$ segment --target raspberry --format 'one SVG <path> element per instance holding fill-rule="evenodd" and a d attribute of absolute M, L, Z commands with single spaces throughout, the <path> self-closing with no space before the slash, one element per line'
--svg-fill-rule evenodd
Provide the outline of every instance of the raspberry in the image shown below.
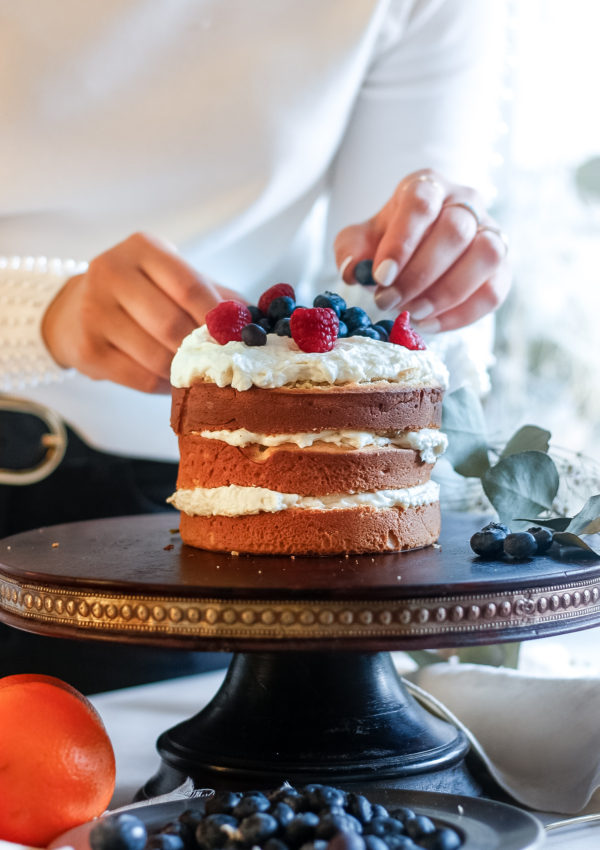
<path fill-rule="evenodd" d="M 209 333 L 219 344 L 223 345 L 230 341 L 241 341 L 241 330 L 252 321 L 251 313 L 245 305 L 237 301 L 229 300 L 220 303 L 206 314 L 206 323 Z"/>
<path fill-rule="evenodd" d="M 300 349 L 306 352 L 325 352 L 332 349 L 337 337 L 339 326 L 339 320 L 334 309 L 323 307 L 315 308 L 297 308 L 293 313 L 290 319 L 291 335 Z"/>
<path fill-rule="evenodd" d="M 286 283 L 278 283 L 265 291 L 260 297 L 258 303 L 258 307 L 266 316 L 270 303 L 276 298 L 286 296 L 291 298 L 295 303 L 295 293 L 293 287 Z"/>
<path fill-rule="evenodd" d="M 410 326 L 410 315 L 407 311 L 403 311 L 396 319 L 389 335 L 389 342 L 394 344 L 401 345 L 411 350 L 423 350 L 427 348 L 421 336 Z"/>

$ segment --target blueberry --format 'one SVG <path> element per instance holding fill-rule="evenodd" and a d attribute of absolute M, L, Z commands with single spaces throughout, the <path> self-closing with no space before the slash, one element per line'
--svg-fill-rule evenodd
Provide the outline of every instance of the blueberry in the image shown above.
<path fill-rule="evenodd" d="M 345 301 L 339 294 L 328 291 L 316 296 L 313 301 L 313 307 L 327 307 L 333 309 L 339 318 L 341 314 L 348 308 Z"/>
<path fill-rule="evenodd" d="M 364 328 L 361 327 L 353 330 L 350 336 L 358 336 L 367 337 L 376 340 L 381 341 L 381 337 L 378 331 L 372 327 L 368 327 Z"/>
<path fill-rule="evenodd" d="M 376 321 L 376 325 L 384 328 L 388 335 L 388 337 L 391 332 L 392 328 L 394 324 L 394 320 L 388 319 L 381 319 Z"/>
<path fill-rule="evenodd" d="M 366 850 L 387 850 L 387 845 L 381 838 L 374 835 L 367 834 L 363 836 L 366 847 Z"/>
<path fill-rule="evenodd" d="M 123 813 L 115 816 L 100 819 L 90 832 L 89 841 L 92 850 L 143 850 L 147 840 L 147 831 L 143 822 L 133 814 Z"/>
<path fill-rule="evenodd" d="M 403 822 L 408 818 L 412 818 L 415 817 L 415 812 L 411 809 L 407 807 L 403 806 L 399 806 L 390 811 L 390 815 L 395 818 Z"/>
<path fill-rule="evenodd" d="M 206 811 L 204 801 L 194 800 L 195 808 L 185 810 L 178 818 L 177 822 L 178 830 L 173 824 L 173 831 L 182 836 L 187 846 L 196 846 L 195 834 L 197 827 L 203 818 Z M 202 808 L 197 808 L 195 804 L 203 802 Z M 168 826 L 169 831 L 172 824 Z"/>
<path fill-rule="evenodd" d="M 439 828 L 434 832 L 427 835 L 420 839 L 420 846 L 426 850 L 458 850 L 463 843 L 459 835 L 455 830 L 448 828 Z"/>
<path fill-rule="evenodd" d="M 543 554 L 552 546 L 553 540 L 553 532 L 549 529 L 541 527 L 530 527 L 527 531 L 535 538 L 537 546 L 537 554 Z"/>
<path fill-rule="evenodd" d="M 296 813 L 302 812 L 307 810 L 307 803 L 304 796 L 295 789 L 291 789 L 293 790 L 280 800 L 285 803 Z"/>
<path fill-rule="evenodd" d="M 422 815 L 416 815 L 412 818 L 405 818 L 404 826 L 408 835 L 413 839 L 418 840 L 422 837 L 429 834 L 434 833 L 436 829 L 435 825 L 431 819 Z"/>
<path fill-rule="evenodd" d="M 233 816 L 239 819 L 245 818 L 252 814 L 259 812 L 265 812 L 269 809 L 271 804 L 267 797 L 262 792 L 246 792 L 243 796 L 241 800 L 237 803 L 232 812 Z"/>
<path fill-rule="evenodd" d="M 265 318 L 264 314 L 257 306 L 253 305 L 248 305 L 248 309 L 251 315 L 253 323 L 258 323 L 260 319 Z"/>
<path fill-rule="evenodd" d="M 287 825 L 284 832 L 284 839 L 292 846 L 297 847 L 309 841 L 313 840 L 316 828 L 319 823 L 319 819 L 317 815 L 311 812 L 303 812 L 295 816 Z"/>
<path fill-rule="evenodd" d="M 300 846 L 300 850 L 327 850 L 328 842 L 319 838 L 318 840 L 307 842 Z"/>
<path fill-rule="evenodd" d="M 282 826 L 284 826 L 292 820 L 295 814 L 294 810 L 292 809 L 290 805 L 281 800 L 271 804 L 269 812 L 278 822 Z"/>
<path fill-rule="evenodd" d="M 266 317 L 262 318 L 256 323 L 266 331 L 266 333 L 272 333 L 272 326 L 270 320 Z"/>
<path fill-rule="evenodd" d="M 352 332 L 360 328 L 367 328 L 371 326 L 371 322 L 367 313 L 361 307 L 351 307 L 342 313 L 341 319 L 344 321 L 348 329 L 349 336 Z"/>
<path fill-rule="evenodd" d="M 242 795 L 234 791 L 218 791 L 213 796 L 208 798 L 206 802 L 206 815 L 230 815 L 234 808 L 242 800 Z"/>
<path fill-rule="evenodd" d="M 147 850 L 184 850 L 185 843 L 182 837 L 173 833 L 161 832 L 161 833 L 151 836 L 148 840 L 145 846 Z"/>
<path fill-rule="evenodd" d="M 354 269 L 354 279 L 360 284 L 364 286 L 375 286 L 378 285 L 372 275 L 373 261 L 369 259 L 358 262 Z"/>
<path fill-rule="evenodd" d="M 343 813 L 341 814 L 327 813 L 321 817 L 320 821 L 316 829 L 315 835 L 317 838 L 330 839 L 339 832 L 348 832 L 353 831 L 358 833 L 362 833 L 362 826 L 358 820 L 351 815 Z"/>
<path fill-rule="evenodd" d="M 405 830 L 401 821 L 396 818 L 388 816 L 375 816 L 365 825 L 364 829 L 365 833 L 375 835 L 385 840 L 390 835 L 399 834 L 403 834 Z"/>
<path fill-rule="evenodd" d="M 506 524 L 497 522 L 491 522 L 484 526 L 482 531 L 497 530 L 504 533 L 505 536 L 511 533 L 510 528 Z"/>
<path fill-rule="evenodd" d="M 288 845 L 281 840 L 277 838 L 270 838 L 265 842 L 263 850 L 289 850 Z"/>
<path fill-rule="evenodd" d="M 535 537 L 530 532 L 518 532 L 507 535 L 504 541 L 504 553 L 513 557 L 514 559 L 521 560 L 529 558 L 536 554 L 538 549 Z"/>
<path fill-rule="evenodd" d="M 473 551 L 478 555 L 482 557 L 492 557 L 500 554 L 503 550 L 503 545 L 507 535 L 496 529 L 489 529 L 491 530 L 477 532 L 470 538 L 470 545 Z"/>
<path fill-rule="evenodd" d="M 339 319 L 338 338 L 344 338 L 348 337 L 348 330 L 347 326 L 344 321 L 340 320 Z"/>
<path fill-rule="evenodd" d="M 420 850 L 421 845 L 414 842 L 413 839 L 406 835 L 393 835 L 386 838 L 386 843 L 389 850 Z"/>
<path fill-rule="evenodd" d="M 340 789 L 325 785 L 315 784 L 304 787 L 304 794 L 310 810 L 317 811 L 326 807 L 335 806 L 339 806 L 343 807 L 345 803 L 345 794 Z"/>
<path fill-rule="evenodd" d="M 285 796 L 291 794 L 296 796 L 300 796 L 299 791 L 285 781 L 281 786 L 273 791 L 267 793 L 266 795 L 271 803 L 276 803 L 283 800 Z"/>
<path fill-rule="evenodd" d="M 385 342 L 389 341 L 389 332 L 383 325 L 378 322 L 371 327 L 378 332 L 380 340 Z"/>
<path fill-rule="evenodd" d="M 275 325 L 278 320 L 286 317 L 290 317 L 296 306 L 294 299 L 288 296 L 279 296 L 271 301 L 269 305 L 267 315 L 272 324 Z"/>
<path fill-rule="evenodd" d="M 373 807 L 369 800 L 364 796 L 351 791 L 348 795 L 347 804 L 347 808 L 348 812 L 359 820 L 363 824 L 371 820 Z"/>
<path fill-rule="evenodd" d="M 416 844 L 413 839 L 406 835 L 391 835 L 386 838 L 386 843 L 389 850 L 420 850 L 420 844 Z"/>
<path fill-rule="evenodd" d="M 333 836 L 328 845 L 328 850 L 365 850 L 365 841 L 360 835 L 353 831 L 347 832 L 339 832 Z"/>
<path fill-rule="evenodd" d="M 239 832 L 243 842 L 253 845 L 257 845 L 275 835 L 279 828 L 277 820 L 272 816 L 263 812 L 257 812 L 241 820 L 239 827 Z"/>
<path fill-rule="evenodd" d="M 198 845 L 204 850 L 223 847 L 230 837 L 233 830 L 237 829 L 237 821 L 235 817 L 227 814 L 210 814 L 201 821 L 196 830 L 196 840 Z"/>
<path fill-rule="evenodd" d="M 373 804 L 372 817 L 388 817 L 389 813 L 386 807 L 381 804 Z"/>
<path fill-rule="evenodd" d="M 274 327 L 274 332 L 279 336 L 284 336 L 291 337 L 290 317 L 285 317 L 278 320 Z"/>
<path fill-rule="evenodd" d="M 266 344 L 267 340 L 267 331 L 258 324 L 251 323 L 247 325 L 242 329 L 241 334 L 242 341 L 249 346 L 261 346 Z"/>

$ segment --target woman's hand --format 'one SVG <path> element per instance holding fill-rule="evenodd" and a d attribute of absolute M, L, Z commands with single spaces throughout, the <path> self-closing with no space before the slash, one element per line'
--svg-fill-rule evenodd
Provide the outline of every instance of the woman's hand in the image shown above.
<path fill-rule="evenodd" d="M 381 211 L 365 223 L 348 227 L 341 231 L 335 239 L 336 261 L 346 283 L 355 283 L 354 272 L 357 263 L 366 259 L 373 260 L 373 276 L 378 284 L 374 294 L 377 306 L 384 310 L 409 310 L 412 320 L 425 332 L 447 331 L 469 324 L 499 306 L 509 290 L 510 274 L 506 258 L 507 248 L 505 238 L 493 220 L 486 214 L 481 197 L 472 189 L 452 184 L 432 170 L 422 170 L 409 175 L 401 181 L 393 195 Z"/>
<path fill-rule="evenodd" d="M 184 336 L 203 323 L 206 312 L 224 298 L 243 299 L 200 275 L 179 257 L 169 245 L 143 234 L 136 234 L 92 260 L 86 273 L 70 278 L 48 308 L 42 322 L 42 334 L 48 350 L 59 365 L 65 368 L 73 367 L 93 379 L 108 380 L 146 392 L 169 392 L 170 362 Z"/>

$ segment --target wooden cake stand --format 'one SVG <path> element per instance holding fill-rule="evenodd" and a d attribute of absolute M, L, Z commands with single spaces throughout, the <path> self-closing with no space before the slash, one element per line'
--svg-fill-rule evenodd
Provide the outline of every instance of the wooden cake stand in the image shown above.
<path fill-rule="evenodd" d="M 149 797 L 171 790 L 190 775 L 199 787 L 272 787 L 284 780 L 300 783 L 323 780 L 347 786 L 391 786 L 474 794 L 481 790 L 463 764 L 469 744 L 461 731 L 425 711 L 407 692 L 386 650 L 435 647 L 453 647 L 529 639 L 594 626 L 600 624 L 600 560 L 556 553 L 524 562 L 481 561 L 470 552 L 468 539 L 482 524 L 480 517 L 445 514 L 440 545 L 410 553 L 322 558 L 259 557 L 209 553 L 182 545 L 176 530 L 176 512 L 81 522 L 29 531 L 0 541 L 0 621 L 39 634 L 192 649 L 236 651 L 222 686 L 210 704 L 192 718 L 163 733 L 157 742 L 162 766 L 140 793 Z"/>

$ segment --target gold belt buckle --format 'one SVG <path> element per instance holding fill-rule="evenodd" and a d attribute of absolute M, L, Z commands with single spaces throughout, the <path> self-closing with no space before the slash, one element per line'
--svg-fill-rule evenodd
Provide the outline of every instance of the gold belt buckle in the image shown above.
<path fill-rule="evenodd" d="M 25 399 L 0 395 L 0 410 L 16 413 L 24 413 L 34 415 L 43 421 L 48 426 L 49 432 L 41 436 L 41 444 L 46 450 L 45 457 L 36 465 L 28 468 L 12 470 L 0 467 L 0 484 L 22 486 L 36 483 L 46 478 L 58 467 L 64 456 L 67 445 L 67 434 L 63 421 L 55 411 L 43 405 Z"/>

